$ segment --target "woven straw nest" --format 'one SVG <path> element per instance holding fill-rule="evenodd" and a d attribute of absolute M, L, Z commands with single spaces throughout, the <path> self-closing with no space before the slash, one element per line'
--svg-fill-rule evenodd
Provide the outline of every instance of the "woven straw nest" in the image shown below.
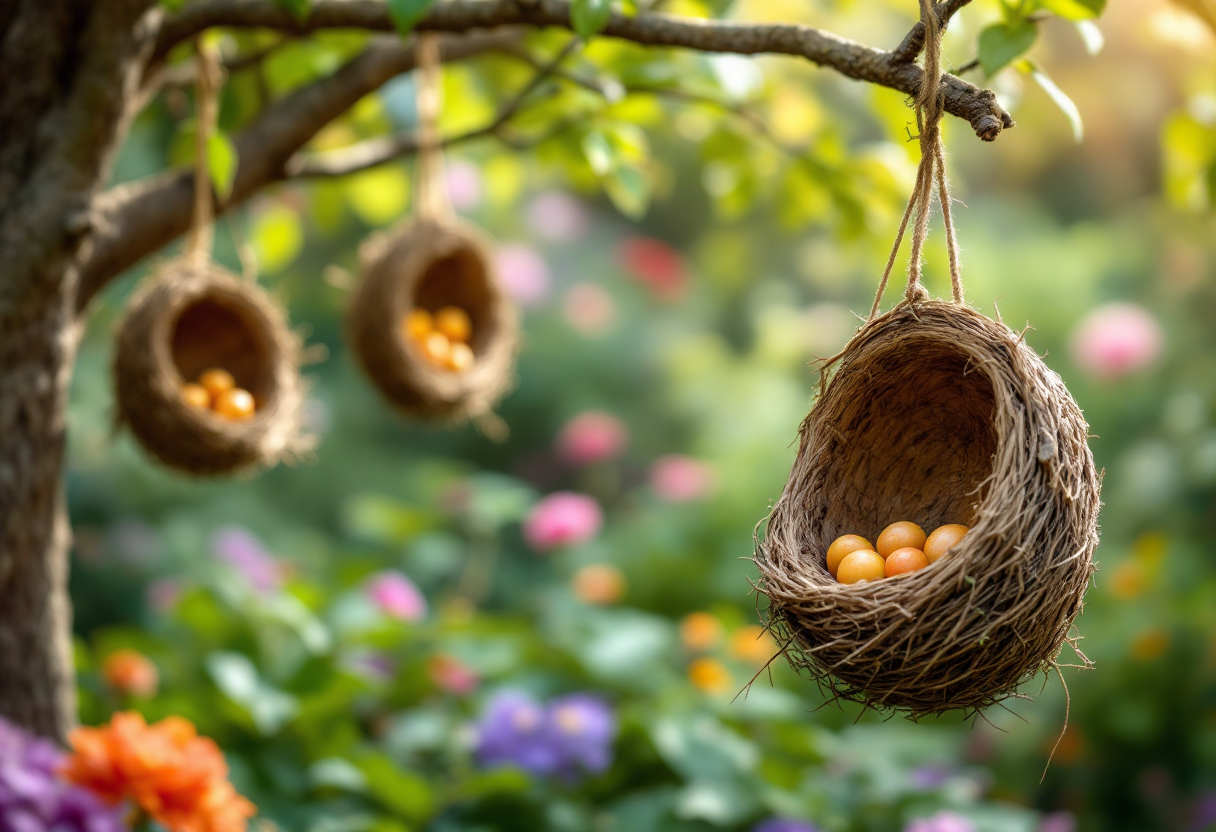
<path fill-rule="evenodd" d="M 416 219 L 397 229 L 371 237 L 360 252 L 363 277 L 354 294 L 347 319 L 351 343 L 365 371 L 389 402 L 408 414 L 429 420 L 451 422 L 488 415 L 496 404 L 515 384 L 514 364 L 518 340 L 518 321 L 515 307 L 500 287 L 489 240 L 473 227 L 455 220 Z M 413 345 L 401 336 L 401 320 L 411 308 L 420 307 L 432 311 L 451 305 L 467 311 L 472 324 L 473 367 L 461 373 L 450 372 L 430 365 Z"/>
<path fill-rule="evenodd" d="M 1015 693 L 1020 682 L 1053 666 L 1081 605 L 1094 566 L 1100 482 L 1087 443 L 1087 423 L 1059 377 L 1009 328 L 959 304 L 930 301 L 901 305 L 864 326 L 842 352 L 831 380 L 800 428 L 800 445 L 791 476 L 756 548 L 762 590 L 770 600 L 770 621 L 789 660 L 837 697 L 920 716 L 956 709 L 981 709 Z M 872 540 L 890 522 L 907 518 L 930 530 L 943 523 L 964 523 L 972 529 L 957 549 L 928 568 L 900 577 L 849 585 L 838 584 L 827 571 L 824 552 L 837 536 L 854 532 Z"/>
<path fill-rule="evenodd" d="M 118 418 L 129 426 L 142 446 L 169 466 L 197 475 L 218 475 L 258 466 L 269 466 L 307 451 L 312 441 L 300 432 L 304 390 L 298 370 L 300 342 L 288 325 L 283 310 L 264 290 L 212 264 L 197 264 L 185 259 L 168 262 L 133 298 L 119 330 L 115 360 Z M 231 372 L 237 385 L 252 393 L 257 404 L 256 416 L 246 421 L 230 421 L 182 402 L 182 383 L 195 381 L 201 372 L 214 366 Z"/>

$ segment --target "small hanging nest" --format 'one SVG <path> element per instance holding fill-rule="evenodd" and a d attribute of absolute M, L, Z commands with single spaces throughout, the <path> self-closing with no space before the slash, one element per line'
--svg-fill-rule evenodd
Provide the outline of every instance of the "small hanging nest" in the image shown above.
<path fill-rule="evenodd" d="M 167 263 L 133 298 L 119 330 L 114 364 L 119 422 L 127 424 L 144 448 L 169 466 L 197 475 L 225 474 L 256 466 L 270 466 L 308 450 L 312 441 L 300 434 L 304 391 L 299 373 L 300 341 L 289 328 L 284 313 L 265 291 L 209 262 L 184 258 Z M 232 375 L 237 386 L 251 393 L 257 410 L 251 418 L 237 422 L 185 403 L 182 387 L 210 368 L 222 368 Z"/>
<path fill-rule="evenodd" d="M 406 413 L 429 420 L 450 421 L 488 416 L 499 399 L 515 385 L 514 362 L 518 340 L 517 311 L 499 286 L 489 240 L 472 226 L 451 218 L 418 218 L 395 230 L 370 238 L 360 253 L 364 277 L 354 293 L 348 316 L 349 339 L 363 368 L 386 398 Z M 417 344 L 403 336 L 402 321 L 410 310 L 418 308 L 433 312 L 448 306 L 465 310 L 471 323 L 473 366 L 461 372 L 453 372 L 426 361 Z"/>
<path fill-rule="evenodd" d="M 985 707 L 1014 693 L 1023 680 L 1052 666 L 1082 605 L 1097 540 L 1099 480 L 1087 442 L 1087 423 L 1059 377 L 1011 329 L 959 303 L 906 302 L 864 325 L 841 354 L 825 390 L 801 426 L 799 452 L 785 490 L 771 514 L 755 557 L 770 604 L 769 617 L 793 666 L 805 670 L 840 698 L 919 715 Z M 907 518 L 927 528 L 954 522 L 971 526 L 959 549 L 925 569 L 898 578 L 844 585 L 829 575 L 824 554 L 834 538 L 850 532 L 873 539 L 889 522 Z"/>

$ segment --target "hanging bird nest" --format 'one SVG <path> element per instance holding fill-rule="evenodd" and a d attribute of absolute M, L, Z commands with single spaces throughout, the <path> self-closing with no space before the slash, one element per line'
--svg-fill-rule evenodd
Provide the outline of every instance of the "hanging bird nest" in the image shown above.
<path fill-rule="evenodd" d="M 1015 693 L 1020 682 L 1052 667 L 1078 613 L 1092 572 L 1099 505 L 1099 480 L 1087 442 L 1087 423 L 1059 377 L 1011 329 L 959 303 L 907 302 L 863 325 L 836 361 L 834 373 L 800 429 L 800 445 L 791 475 L 756 549 L 762 591 L 770 598 L 769 618 L 792 665 L 805 670 L 840 698 L 920 716 L 955 709 L 980 709 Z M 824 553 L 835 538 L 852 532 L 873 539 L 889 522 L 907 518 L 927 528 L 954 522 L 972 527 L 957 549 L 927 568 L 892 579 L 841 585 L 828 571 Z"/>
<path fill-rule="evenodd" d="M 298 456 L 311 446 L 311 440 L 300 433 L 304 391 L 299 373 L 300 341 L 288 326 L 283 310 L 264 290 L 207 261 L 184 258 L 166 263 L 132 299 L 119 331 L 114 362 L 119 422 L 127 424 L 144 448 L 169 466 L 197 475 L 225 474 Z M 228 371 L 238 387 L 250 393 L 256 409 L 251 417 L 232 421 L 210 410 L 187 404 L 182 389 L 213 367 Z"/>
<path fill-rule="evenodd" d="M 430 420 L 451 421 L 488 416 L 499 399 L 515 385 L 514 362 L 518 340 L 517 310 L 499 285 L 489 240 L 474 227 L 454 219 L 418 218 L 395 230 L 370 238 L 361 252 L 363 279 L 354 294 L 348 316 L 349 339 L 364 370 L 388 400 L 408 414 Z M 403 334 L 402 323 L 411 310 L 420 309 L 433 313 L 448 306 L 465 311 L 471 324 L 472 366 L 457 373 L 428 361 L 417 343 Z"/>

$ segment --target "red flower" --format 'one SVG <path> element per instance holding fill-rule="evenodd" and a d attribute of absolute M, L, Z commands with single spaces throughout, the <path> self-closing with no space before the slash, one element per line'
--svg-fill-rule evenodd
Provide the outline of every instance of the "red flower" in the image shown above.
<path fill-rule="evenodd" d="M 671 302 L 679 299 L 687 289 L 688 276 L 683 257 L 678 251 L 660 240 L 648 238 L 630 238 L 620 244 L 618 254 L 623 267 L 645 285 L 657 299 Z"/>

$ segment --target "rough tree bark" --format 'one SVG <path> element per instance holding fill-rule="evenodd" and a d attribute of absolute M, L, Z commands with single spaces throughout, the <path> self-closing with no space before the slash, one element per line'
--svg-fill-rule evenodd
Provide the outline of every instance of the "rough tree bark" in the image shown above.
<path fill-rule="evenodd" d="M 88 250 L 89 205 L 102 187 L 138 81 L 138 72 L 153 44 L 145 14 L 153 0 L 11 0 L 0 13 L 0 188 L 0 713 L 43 734 L 62 739 L 75 719 L 75 687 L 71 660 L 70 609 L 66 586 L 69 537 L 61 481 L 68 388 L 77 342 L 76 289 L 80 265 Z"/>
<path fill-rule="evenodd" d="M 187 230 L 194 188 L 189 174 L 172 172 L 102 192 L 114 155 L 169 49 L 210 26 L 269 27 L 300 35 L 326 26 L 390 30 L 385 4 L 371 0 L 316 0 L 311 18 L 302 23 L 268 0 L 201 0 L 168 19 L 152 0 L 0 0 L 0 715 L 61 742 L 75 720 L 75 682 L 71 659 L 71 613 L 67 590 L 67 554 L 70 543 L 62 486 L 67 398 L 82 311 L 91 297 L 115 276 Z M 388 36 L 376 41 L 339 71 L 273 102 L 236 138 L 241 160 L 229 208 L 277 181 L 306 173 L 292 162 L 321 128 L 394 76 L 414 68 L 412 46 Z M 893 52 L 883 52 L 805 26 L 721 23 L 647 14 L 632 18 L 614 13 L 604 34 L 647 44 L 744 53 L 780 52 L 827 65 L 850 77 L 911 92 L 919 86 L 920 70 L 913 62 L 924 36 L 915 28 Z M 519 27 L 570 26 L 568 0 L 451 0 L 433 8 L 420 27 L 454 33 L 445 43 L 444 60 L 458 59 L 515 43 Z M 947 75 L 942 84 L 947 110 L 969 121 L 982 139 L 990 140 L 1013 123 L 989 92 Z M 945 0 L 936 7 L 942 25 L 969 0 Z M 391 140 L 381 162 L 393 158 L 412 143 Z"/>

